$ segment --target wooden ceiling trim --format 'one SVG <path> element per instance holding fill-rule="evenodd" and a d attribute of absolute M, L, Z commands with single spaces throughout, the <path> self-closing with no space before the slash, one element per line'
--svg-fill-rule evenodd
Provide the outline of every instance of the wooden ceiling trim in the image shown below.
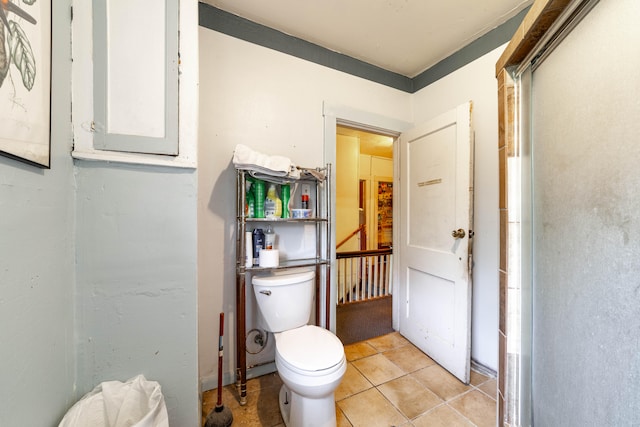
<path fill-rule="evenodd" d="M 537 0 L 534 3 L 501 56 L 496 65 L 496 76 L 498 76 L 501 70 L 510 66 L 520 64 L 524 59 L 534 48 L 538 42 L 573 0 Z"/>

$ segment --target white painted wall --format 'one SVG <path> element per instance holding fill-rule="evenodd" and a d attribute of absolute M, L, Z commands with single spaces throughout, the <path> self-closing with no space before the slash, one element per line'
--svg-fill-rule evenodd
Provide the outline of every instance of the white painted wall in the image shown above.
<path fill-rule="evenodd" d="M 52 4 L 52 51 L 51 170 L 44 170 L 0 156 L 0 426 L 56 426 L 69 406 L 75 401 L 74 302 L 74 245 L 75 202 L 73 164 L 69 154 L 72 143 L 70 120 L 71 113 L 70 46 L 70 1 L 56 1 Z M 0 91 L 0 97 L 15 90 L 20 97 L 21 84 L 12 88 L 8 78 Z M 14 68 L 11 72 L 14 80 L 19 77 Z"/>
<path fill-rule="evenodd" d="M 335 223 L 336 233 L 336 245 L 344 241 L 359 225 L 359 175 L 360 143 L 358 138 L 354 136 L 336 135 L 336 163 L 334 167 L 334 171 L 336 182 L 336 189 L 334 198 L 336 207 L 336 219 Z M 358 235 L 354 235 L 339 248 L 339 252 L 356 251 L 360 248 L 360 239 Z"/>
<path fill-rule="evenodd" d="M 224 310 L 226 316 L 225 347 L 225 383 L 233 379 L 235 343 L 235 174 L 231 160 L 234 148 L 240 143 L 262 152 L 289 156 L 297 165 L 316 166 L 323 164 L 324 137 L 323 102 L 347 106 L 408 122 L 411 117 L 410 95 L 406 93 L 239 40 L 201 27 L 200 32 L 200 141 L 198 159 L 198 280 L 199 367 L 204 389 L 215 388 L 216 373 L 218 321 L 219 312 Z"/>
<path fill-rule="evenodd" d="M 473 291 L 472 312 L 472 359 L 481 364 L 496 371 L 498 367 L 499 280 L 498 275 L 499 248 L 498 183 L 498 166 L 497 83 L 495 77 L 495 64 L 504 49 L 503 45 L 487 54 L 414 94 L 412 99 L 416 122 L 423 122 L 437 115 L 469 100 L 473 100 L 473 117 L 475 133 L 475 192 L 474 203 L 475 209 L 474 228 L 475 232 L 474 245 Z"/>

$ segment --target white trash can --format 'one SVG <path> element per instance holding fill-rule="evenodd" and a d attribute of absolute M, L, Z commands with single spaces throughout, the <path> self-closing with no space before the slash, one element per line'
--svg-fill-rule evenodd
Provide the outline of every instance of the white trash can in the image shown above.
<path fill-rule="evenodd" d="M 125 382 L 115 381 L 103 382 L 84 396 L 70 408 L 58 426 L 60 427 L 169 427 L 166 406 L 159 383 L 146 380 L 143 375 L 139 375 Z"/>

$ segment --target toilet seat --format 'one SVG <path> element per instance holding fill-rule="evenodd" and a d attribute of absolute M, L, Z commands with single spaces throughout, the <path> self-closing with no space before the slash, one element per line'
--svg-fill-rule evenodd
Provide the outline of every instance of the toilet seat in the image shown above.
<path fill-rule="evenodd" d="M 336 335 L 323 328 L 311 325 L 307 325 L 283 332 L 278 335 L 276 341 L 276 351 L 279 356 L 280 361 L 290 369 L 306 375 L 326 375 L 341 367 L 345 357 L 342 343 Z"/>

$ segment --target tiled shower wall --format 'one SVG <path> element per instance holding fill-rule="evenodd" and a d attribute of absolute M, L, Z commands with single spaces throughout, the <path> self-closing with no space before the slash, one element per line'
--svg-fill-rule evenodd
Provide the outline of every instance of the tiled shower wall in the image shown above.
<path fill-rule="evenodd" d="M 509 158 L 514 158 L 515 154 L 514 143 L 514 86 L 513 81 L 506 70 L 502 69 L 498 75 L 498 93 L 499 137 L 498 141 L 499 169 L 499 191 L 500 245 L 499 270 L 500 286 L 499 290 L 500 302 L 499 329 L 498 414 L 499 424 L 509 426 L 513 424 L 514 412 L 512 408 L 515 388 L 515 384 L 507 384 L 507 379 L 516 379 L 517 375 L 516 357 L 510 352 L 507 344 L 510 338 L 517 340 L 519 334 L 512 324 L 517 319 L 509 315 L 509 297 L 514 294 L 515 289 L 509 290 L 509 283 L 518 282 L 509 278 L 509 270 L 508 249 L 510 221 L 508 198 L 508 187 L 507 182 L 509 174 Z M 511 370 L 511 375 L 506 374 Z"/>

